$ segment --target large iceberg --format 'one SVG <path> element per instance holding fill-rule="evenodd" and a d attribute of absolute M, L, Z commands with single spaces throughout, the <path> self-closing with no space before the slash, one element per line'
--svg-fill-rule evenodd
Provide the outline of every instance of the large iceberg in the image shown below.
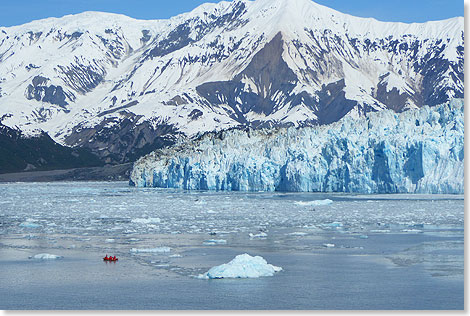
<path fill-rule="evenodd" d="M 281 271 L 283 268 L 268 264 L 266 260 L 259 256 L 251 256 L 247 254 L 237 255 L 231 262 L 213 267 L 206 273 L 198 276 L 198 278 L 207 279 L 237 278 L 257 278 L 267 276 L 273 276 L 277 272 Z"/>
<path fill-rule="evenodd" d="M 248 129 L 244 130 L 236 129 L 203 135 L 195 140 L 180 143 L 170 148 L 156 151 L 142 158 L 135 163 L 131 176 L 131 182 L 140 187 L 179 188 L 193 190 L 277 191 L 333 192 L 388 193 L 464 193 L 464 100 L 455 99 L 447 103 L 434 107 L 425 107 L 398 113 L 388 110 L 370 114 L 366 117 L 356 118 L 348 115 L 340 121 L 327 126 L 254 130 Z"/>

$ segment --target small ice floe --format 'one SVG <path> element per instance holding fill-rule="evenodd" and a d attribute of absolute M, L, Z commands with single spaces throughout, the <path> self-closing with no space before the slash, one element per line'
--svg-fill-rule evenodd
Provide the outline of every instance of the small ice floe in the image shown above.
<path fill-rule="evenodd" d="M 390 230 L 388 229 L 382 229 L 384 230 L 377 229 L 379 230 L 370 230 L 371 233 L 390 233 Z"/>
<path fill-rule="evenodd" d="M 413 233 L 423 233 L 423 231 L 418 229 L 403 229 L 402 232 Z"/>
<path fill-rule="evenodd" d="M 333 222 L 331 223 L 323 224 L 323 226 L 337 228 L 343 227 L 343 224 L 340 222 Z"/>
<path fill-rule="evenodd" d="M 262 239 L 267 238 L 268 234 L 264 232 L 261 232 L 256 234 L 250 233 L 249 234 L 250 239 Z"/>
<path fill-rule="evenodd" d="M 294 232 L 286 234 L 288 236 L 304 236 L 308 235 L 307 233 L 303 232 Z"/>
<path fill-rule="evenodd" d="M 171 248 L 169 247 L 157 247 L 155 248 L 134 248 L 130 249 L 130 252 L 133 253 L 167 253 L 171 251 Z"/>
<path fill-rule="evenodd" d="M 179 258 L 184 257 L 180 254 L 173 254 L 168 257 L 170 258 Z"/>
<path fill-rule="evenodd" d="M 28 220 L 24 222 L 19 224 L 20 227 L 29 228 L 38 228 L 42 226 L 38 224 L 33 222 L 34 221 Z"/>
<path fill-rule="evenodd" d="M 60 256 L 52 254 L 43 253 L 41 254 L 37 254 L 33 256 L 30 256 L 29 259 L 46 260 L 54 260 L 63 258 L 63 256 Z"/>
<path fill-rule="evenodd" d="M 227 244 L 227 241 L 222 239 L 209 239 L 211 240 L 206 240 L 202 243 L 205 245 L 214 245 Z"/>
<path fill-rule="evenodd" d="M 322 206 L 329 205 L 333 203 L 333 201 L 329 199 L 325 199 L 326 200 L 303 201 L 298 201 L 294 203 L 295 205 L 304 206 Z"/>
<path fill-rule="evenodd" d="M 209 210 L 208 209 L 207 214 L 216 214 L 217 212 L 213 210 Z"/>
<path fill-rule="evenodd" d="M 327 243 L 323 244 L 323 247 L 328 248 L 334 248 L 335 246 L 335 244 Z"/>
<path fill-rule="evenodd" d="M 360 235 L 359 238 L 362 239 L 367 239 L 370 237 L 367 235 Z"/>
<path fill-rule="evenodd" d="M 108 243 L 114 243 L 115 241 L 115 239 L 113 239 L 109 238 L 111 239 L 106 239 L 105 242 Z"/>
<path fill-rule="evenodd" d="M 237 255 L 231 262 L 213 267 L 207 272 L 198 276 L 199 279 L 212 279 L 235 278 L 256 278 L 268 276 L 273 276 L 277 272 L 281 271 L 282 268 L 267 263 L 265 259 L 259 256 L 251 256 L 247 254 Z"/>
<path fill-rule="evenodd" d="M 136 218 L 131 220 L 131 223 L 146 224 L 152 224 L 161 223 L 161 219 L 159 218 Z"/>

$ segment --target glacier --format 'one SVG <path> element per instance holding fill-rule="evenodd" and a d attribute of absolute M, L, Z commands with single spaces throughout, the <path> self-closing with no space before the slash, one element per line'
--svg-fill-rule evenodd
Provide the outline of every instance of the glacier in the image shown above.
<path fill-rule="evenodd" d="M 180 188 L 190 190 L 269 191 L 321 192 L 460 194 L 464 192 L 464 99 L 453 99 L 449 102 L 433 107 L 425 106 L 419 109 L 413 109 L 400 113 L 388 110 L 373 113 L 361 118 L 347 116 L 335 123 L 326 126 L 253 130 L 249 129 L 235 129 L 205 134 L 195 140 L 183 141 L 169 148 L 155 151 L 135 162 L 129 182 L 139 187 Z"/>

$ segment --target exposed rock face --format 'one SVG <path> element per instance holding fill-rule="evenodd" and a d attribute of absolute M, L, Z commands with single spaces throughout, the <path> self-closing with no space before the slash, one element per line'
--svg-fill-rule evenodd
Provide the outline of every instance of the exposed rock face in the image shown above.
<path fill-rule="evenodd" d="M 155 128 L 147 121 L 137 125 L 134 123 L 140 118 L 129 114 L 128 117 L 118 121 L 110 119 L 102 122 L 95 127 L 89 128 L 78 126 L 66 140 L 66 144 L 75 147 L 87 148 L 98 155 L 104 162 L 113 164 L 118 163 L 125 163 L 130 161 L 134 161 L 140 157 L 149 153 L 156 149 L 165 147 L 174 144 L 176 138 L 177 132 L 173 127 L 162 122 L 157 124 Z"/>
<path fill-rule="evenodd" d="M 66 96 L 61 86 L 47 85 L 49 79 L 39 76 L 35 76 L 32 81 L 32 84 L 29 84 L 27 88 L 25 93 L 25 97 L 29 100 L 33 100 L 40 101 L 52 104 L 58 105 L 65 108 L 68 103 L 66 101 Z"/>
<path fill-rule="evenodd" d="M 41 133 L 33 137 L 26 137 L 19 131 L 2 125 L 0 121 L 0 174 L 13 172 L 47 170 L 102 166 L 103 164 L 98 157 L 92 154 L 89 150 L 77 148 L 74 149 L 62 146 L 56 143 L 45 133 Z"/>
<path fill-rule="evenodd" d="M 195 141 L 184 142 L 167 149 L 157 151 L 135 162 L 130 181 L 140 187 L 157 187 L 199 190 L 269 191 L 338 192 L 385 193 L 464 193 L 464 105 L 461 99 L 432 108 L 425 107 L 396 114 L 391 110 L 374 113 L 360 119 L 344 118 L 338 122 L 327 126 L 266 130 L 236 129 L 229 131 L 208 134 Z"/>

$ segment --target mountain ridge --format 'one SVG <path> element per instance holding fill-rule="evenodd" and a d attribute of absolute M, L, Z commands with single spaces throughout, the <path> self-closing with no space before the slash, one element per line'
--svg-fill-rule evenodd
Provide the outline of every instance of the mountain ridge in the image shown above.
<path fill-rule="evenodd" d="M 65 145 L 89 148 L 109 163 L 123 163 L 131 161 L 133 147 L 155 149 L 159 146 L 150 135 L 156 134 L 167 140 L 174 140 L 180 133 L 191 137 L 200 132 L 224 129 L 240 125 L 255 127 L 316 125 L 334 122 L 346 115 L 359 117 L 368 112 L 390 108 L 398 112 L 426 105 L 437 105 L 455 97 L 463 97 L 463 18 L 408 24 L 353 17 L 306 0 L 288 1 L 238 0 L 205 5 L 167 20 L 139 20 L 116 14 L 89 12 L 58 18 L 51 18 L 8 28 L 0 27 L 0 113 L 9 115 L 4 124 L 18 127 L 26 133 L 38 129 L 48 132 L 55 141 Z M 116 129 L 128 130 L 121 141 L 112 136 Z M 111 146 L 117 141 L 120 146 Z"/>

